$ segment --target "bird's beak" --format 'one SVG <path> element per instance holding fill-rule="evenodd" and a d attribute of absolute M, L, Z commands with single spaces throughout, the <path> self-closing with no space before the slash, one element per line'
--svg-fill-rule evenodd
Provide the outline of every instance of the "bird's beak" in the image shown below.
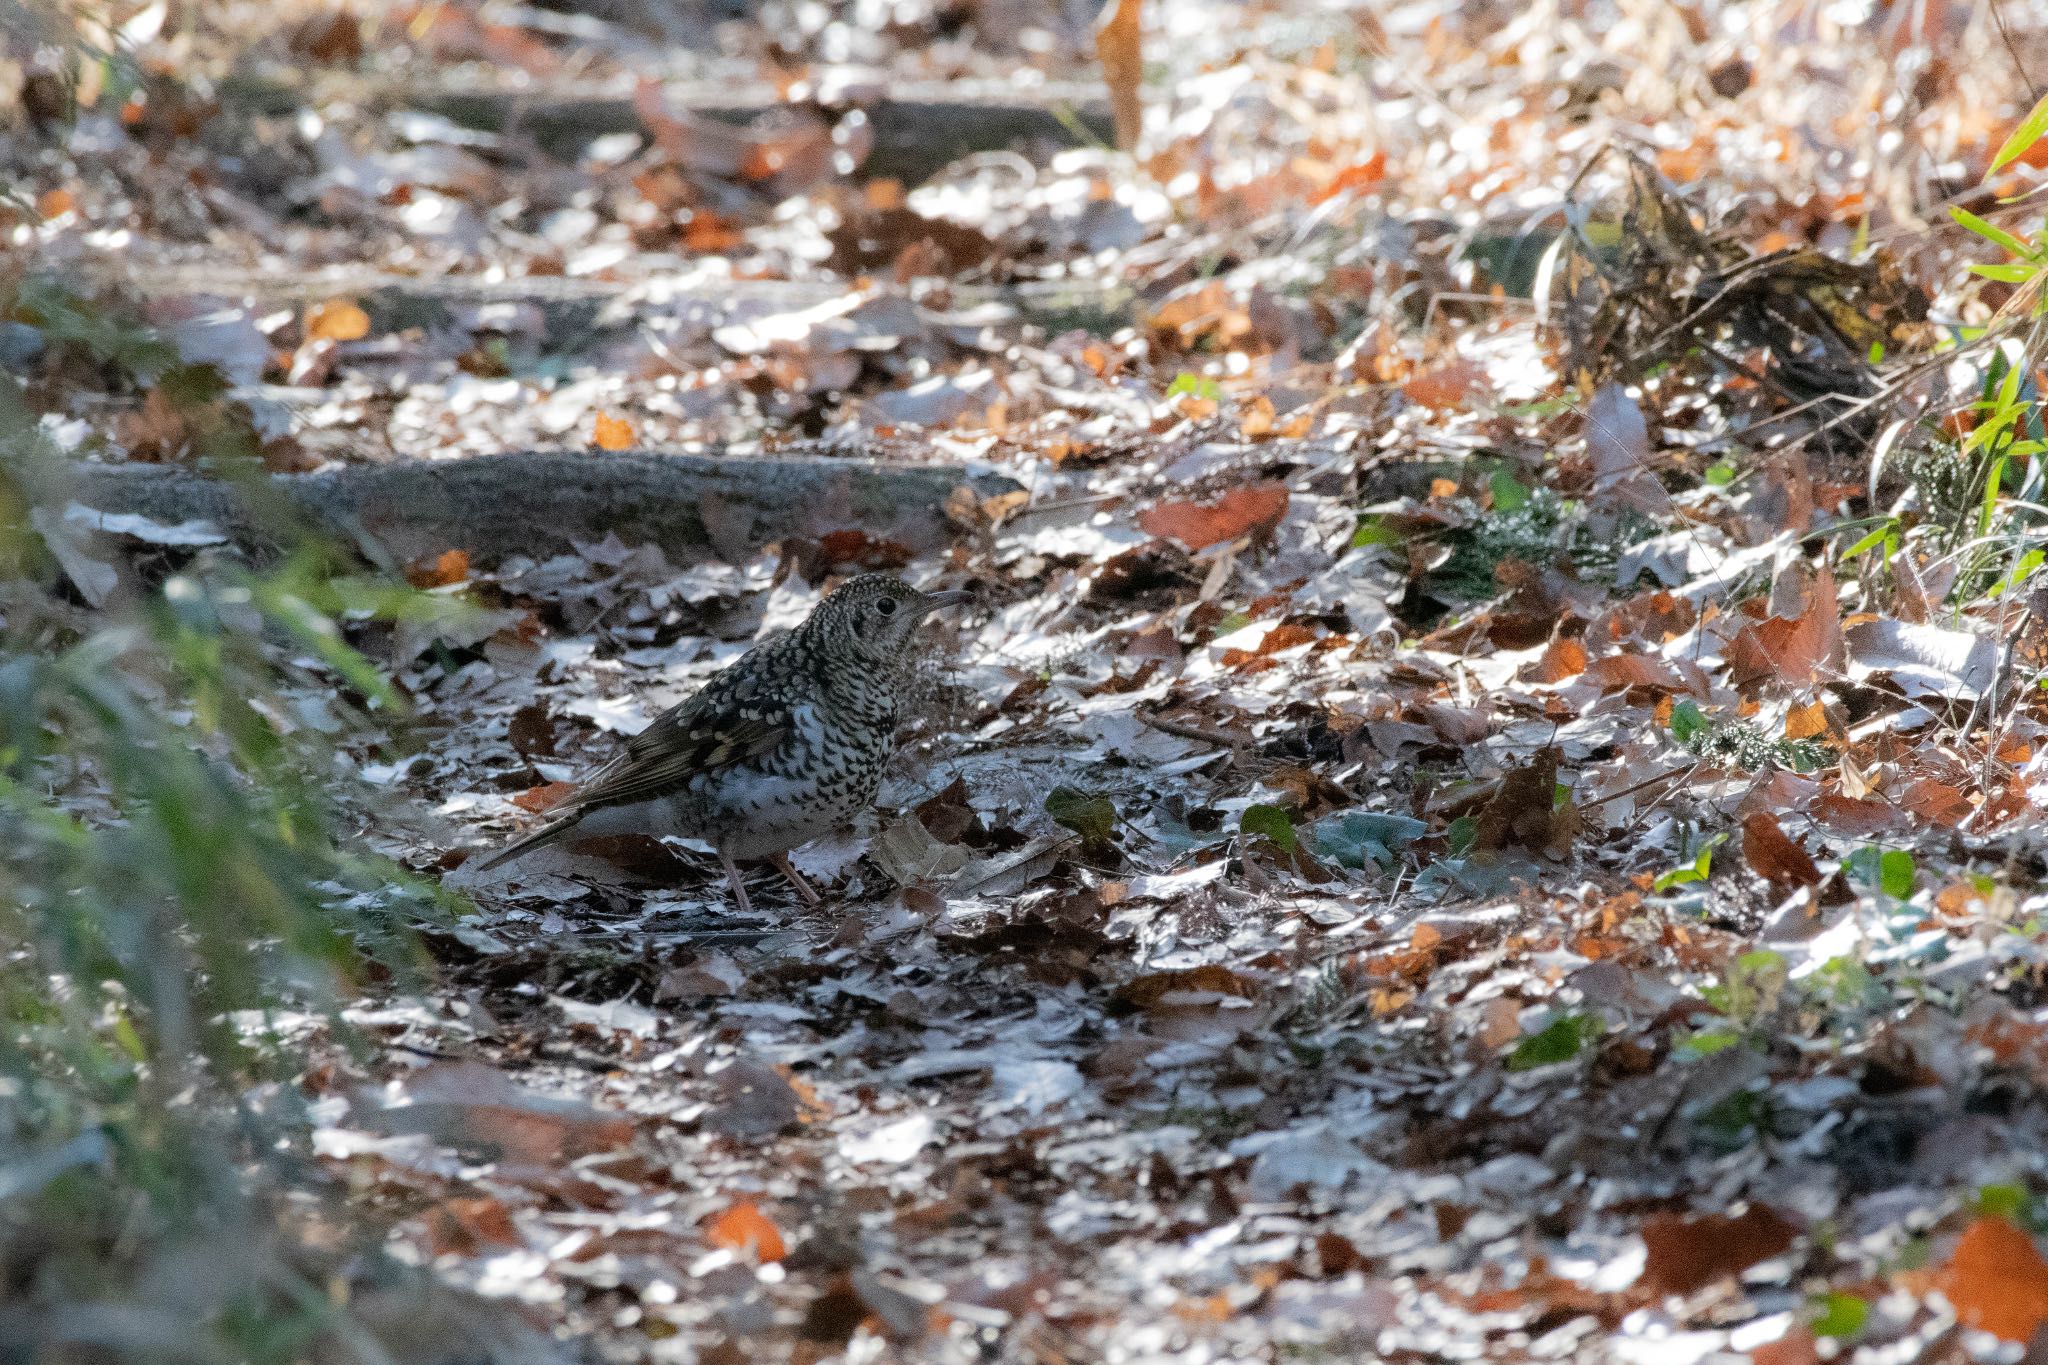
<path fill-rule="evenodd" d="M 926 614 L 968 600 L 972 594 L 964 589 L 953 589 L 926 593 L 924 607 Z"/>

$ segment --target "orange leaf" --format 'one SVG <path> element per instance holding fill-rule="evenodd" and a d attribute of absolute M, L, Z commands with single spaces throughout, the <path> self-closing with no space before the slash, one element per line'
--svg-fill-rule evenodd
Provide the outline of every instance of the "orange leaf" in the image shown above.
<path fill-rule="evenodd" d="M 43 193 L 38 197 L 36 205 L 38 216 L 45 222 L 62 216 L 75 208 L 75 200 L 70 191 L 62 188 L 54 188 Z"/>
<path fill-rule="evenodd" d="M 371 329 L 371 320 L 365 310 L 352 300 L 337 297 L 317 305 L 309 311 L 304 325 L 307 340 L 352 341 L 365 337 Z"/>
<path fill-rule="evenodd" d="M 1480 366 L 1468 359 L 1459 357 L 1419 374 L 1402 385 L 1402 393 L 1413 402 L 1436 411 L 1442 411 L 1458 407 L 1482 382 L 1484 373 Z"/>
<path fill-rule="evenodd" d="M 1142 82 L 1141 23 L 1142 0 L 1117 0 L 1106 13 L 1096 32 L 1096 53 L 1103 70 L 1111 104 L 1117 148 L 1127 151 L 1135 147 L 1142 131 L 1143 113 L 1139 90 Z"/>
<path fill-rule="evenodd" d="M 739 1201 L 704 1225 L 705 1240 L 711 1245 L 744 1253 L 751 1250 L 758 1263 L 777 1262 L 787 1254 L 785 1242 L 775 1225 L 750 1201 Z"/>
<path fill-rule="evenodd" d="M 574 784 L 562 782 L 550 782 L 529 789 L 512 798 L 513 805 L 530 812 L 538 812 L 555 805 L 575 789 Z"/>
<path fill-rule="evenodd" d="M 596 416 L 592 440 L 595 446 L 605 451 L 620 451 L 630 449 L 635 441 L 635 433 L 629 423 L 601 411 Z"/>
<path fill-rule="evenodd" d="M 2048 1262 L 2044 1262 L 2031 1237 L 2002 1218 L 1980 1217 L 1964 1232 L 1947 1267 L 1933 1275 L 1934 1286 L 1952 1303 L 1962 1323 L 2012 1342 L 2027 1343 L 2048 1319 Z"/>
<path fill-rule="evenodd" d="M 420 563 L 407 568 L 406 577 L 413 586 L 424 589 L 452 585 L 466 581 L 471 573 L 468 552 L 458 549 L 452 549 L 442 553 L 430 563 Z"/>
<path fill-rule="evenodd" d="M 1528 670 L 1527 681 L 1542 683 L 1560 682 L 1584 672 L 1589 662 L 1586 648 L 1579 640 L 1560 638 L 1549 642 L 1540 660 Z"/>
<path fill-rule="evenodd" d="M 1793 708 L 1786 717 L 1785 734 L 1786 739 L 1801 739 L 1824 735 L 1829 731 L 1824 702 L 1816 701 L 1806 706 Z"/>
<path fill-rule="evenodd" d="M 1216 503 L 1172 502 L 1159 504 L 1139 514 L 1139 525 L 1151 535 L 1178 541 L 1191 550 L 1198 550 L 1221 542 L 1235 540 L 1257 530 L 1271 531 L 1285 514 L 1289 499 L 1286 487 L 1276 484 L 1256 484 L 1232 490 Z"/>

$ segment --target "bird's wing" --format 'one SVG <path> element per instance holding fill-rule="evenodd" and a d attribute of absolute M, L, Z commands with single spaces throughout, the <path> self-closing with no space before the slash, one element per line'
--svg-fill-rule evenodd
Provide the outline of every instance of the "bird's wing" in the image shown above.
<path fill-rule="evenodd" d="M 571 799 L 578 811 L 656 799 L 680 792 L 692 777 L 765 755 L 785 741 L 796 726 L 791 706 L 763 691 L 755 677 L 744 671 L 720 675 L 694 696 L 668 711 L 627 743 L 626 751 L 602 769 Z"/>

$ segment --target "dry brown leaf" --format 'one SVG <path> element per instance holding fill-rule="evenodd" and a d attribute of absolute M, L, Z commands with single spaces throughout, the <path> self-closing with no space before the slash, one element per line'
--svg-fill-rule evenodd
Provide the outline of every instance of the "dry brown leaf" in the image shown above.
<path fill-rule="evenodd" d="M 474 1257 L 489 1248 L 517 1246 L 522 1240 L 502 1200 L 487 1196 L 449 1198 L 427 1210 L 425 1216 L 428 1249 L 436 1256 Z"/>
<path fill-rule="evenodd" d="M 1790 1249 L 1798 1230 L 1770 1208 L 1755 1203 L 1738 1216 L 1710 1215 L 1690 1219 L 1668 1214 L 1650 1218 L 1640 1230 L 1648 1253 L 1642 1284 L 1653 1294 L 1686 1296 Z"/>
<path fill-rule="evenodd" d="M 1547 747 L 1522 767 L 1506 772 L 1497 791 L 1479 812 L 1471 848 L 1493 852 L 1519 846 L 1557 861 L 1568 857 L 1580 827 L 1579 812 L 1568 803 L 1561 808 L 1556 805 L 1557 749 Z"/>
<path fill-rule="evenodd" d="M 1143 129 L 1143 107 L 1140 92 L 1143 77 L 1142 38 L 1142 0 L 1119 0 L 1106 12 L 1096 32 L 1096 50 L 1110 98 L 1117 148 L 1126 152 L 1136 147 Z"/>
<path fill-rule="evenodd" d="M 1170 1008 L 1202 1003 L 1225 996 L 1247 999 L 1257 998 L 1257 983 L 1222 966 L 1211 964 L 1191 969 L 1148 973 L 1132 979 L 1117 990 L 1116 999 L 1136 1009 Z"/>
<path fill-rule="evenodd" d="M 1215 503 L 1171 502 L 1158 504 L 1138 514 L 1139 525 L 1149 534 L 1178 542 L 1193 551 L 1258 532 L 1269 534 L 1285 514 L 1290 499 L 1286 487 L 1276 484 L 1256 484 L 1231 490 Z"/>
<path fill-rule="evenodd" d="M 512 803 L 524 810 L 536 813 L 549 808 L 560 802 L 576 789 L 575 784 L 564 782 L 550 782 L 529 789 L 512 798 Z"/>
<path fill-rule="evenodd" d="M 1744 821 L 1744 854 L 1752 869 L 1781 891 L 1792 887 L 1817 885 L 1821 879 L 1817 866 L 1803 848 L 1783 832 L 1775 818 L 1767 812 L 1758 811 L 1750 814 Z"/>
<path fill-rule="evenodd" d="M 1401 384 L 1402 393 L 1411 401 L 1435 411 L 1445 411 L 1462 407 L 1473 393 L 1482 387 L 1485 377 L 1484 371 L 1476 362 L 1464 357 L 1457 357 L 1421 373 Z"/>

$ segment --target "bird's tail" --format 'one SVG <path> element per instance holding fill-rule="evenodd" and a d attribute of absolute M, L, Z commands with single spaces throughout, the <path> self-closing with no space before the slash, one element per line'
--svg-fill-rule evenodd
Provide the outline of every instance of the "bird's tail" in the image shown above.
<path fill-rule="evenodd" d="M 580 821 L 583 812 L 579 810 L 569 812 L 521 836 L 473 865 L 477 871 L 488 871 L 538 848 L 551 844 L 572 832 Z"/>

